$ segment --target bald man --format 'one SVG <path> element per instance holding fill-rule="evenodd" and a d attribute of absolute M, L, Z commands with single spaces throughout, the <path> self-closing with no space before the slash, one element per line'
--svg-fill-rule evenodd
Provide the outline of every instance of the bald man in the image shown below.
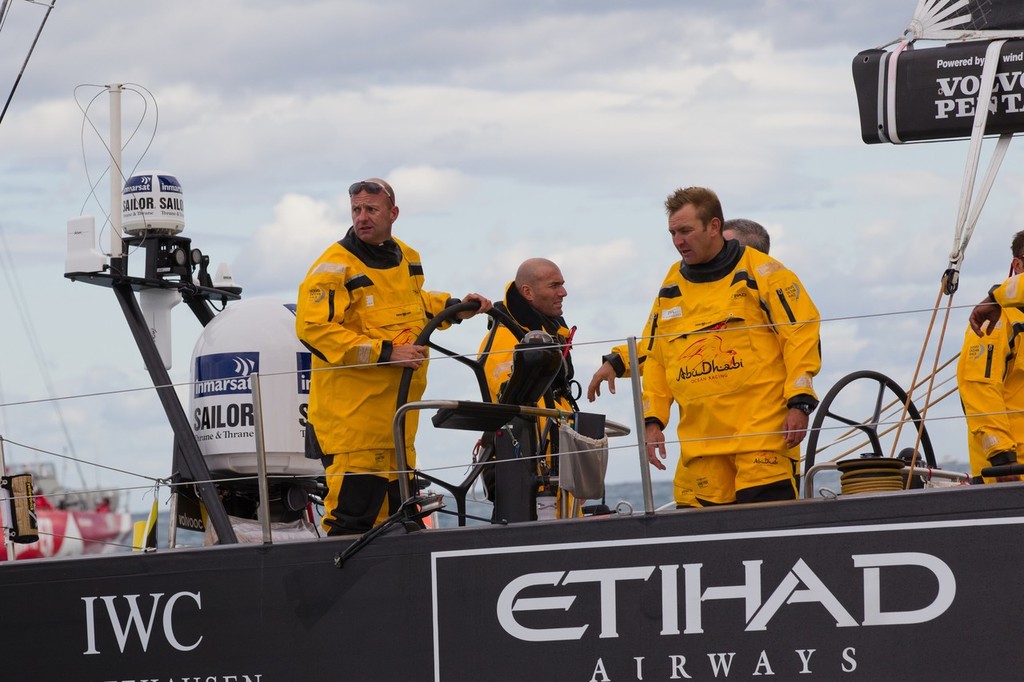
<path fill-rule="evenodd" d="M 562 315 L 563 301 L 567 295 L 564 278 L 558 266 L 550 260 L 539 258 L 532 258 L 523 262 L 518 268 L 515 280 L 507 286 L 505 297 L 502 302 L 495 304 L 495 308 L 508 314 L 524 332 L 539 330 L 550 334 L 558 343 L 568 343 L 571 334 Z M 512 349 L 518 343 L 514 334 L 503 325 L 493 323 L 481 345 L 480 356 L 486 355 L 484 366 L 486 377 L 492 400 L 497 402 L 512 371 L 513 357 Z M 572 378 L 570 355 L 566 352 L 567 374 L 566 381 Z"/>
<path fill-rule="evenodd" d="M 508 285 L 503 301 L 495 304 L 495 309 L 505 312 L 518 326 L 522 332 L 542 331 L 550 335 L 555 343 L 563 346 L 564 368 L 555 379 L 550 391 L 538 402 L 539 406 L 576 412 L 577 408 L 571 389 L 573 369 L 569 347 L 575 326 L 570 331 L 563 317 L 563 301 L 567 295 L 564 278 L 558 266 L 552 261 L 541 258 L 530 258 L 518 267 L 515 280 Z M 503 324 L 493 322 L 481 344 L 479 354 L 483 364 L 492 402 L 498 402 L 512 372 L 514 359 L 513 349 L 518 342 L 514 333 Z M 554 460 L 550 457 L 538 463 L 540 475 L 553 473 Z M 541 419 L 538 426 L 538 439 L 543 432 L 545 420 Z M 553 452 L 549 445 L 545 451 Z M 489 483 L 489 475 L 484 479 Z"/>

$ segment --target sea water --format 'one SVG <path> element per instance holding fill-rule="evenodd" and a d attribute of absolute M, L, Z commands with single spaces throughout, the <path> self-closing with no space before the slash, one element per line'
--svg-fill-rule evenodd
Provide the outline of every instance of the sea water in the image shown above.
<path fill-rule="evenodd" d="M 635 513 L 641 515 L 644 511 L 644 496 L 643 485 L 639 482 L 606 483 L 604 500 L 587 500 L 585 506 L 604 504 L 613 512 L 624 514 Z M 479 518 L 467 519 L 467 525 L 480 525 L 488 523 L 492 512 L 492 504 L 484 499 L 483 491 L 479 488 L 472 490 L 467 498 L 467 514 Z M 651 481 L 655 509 L 671 504 L 673 500 L 673 492 L 671 479 Z M 455 502 L 446 498 L 446 509 L 437 515 L 438 525 L 442 527 L 452 527 L 457 525 L 457 518 L 454 514 L 457 508 Z M 444 490 L 437 490 L 439 494 Z"/>

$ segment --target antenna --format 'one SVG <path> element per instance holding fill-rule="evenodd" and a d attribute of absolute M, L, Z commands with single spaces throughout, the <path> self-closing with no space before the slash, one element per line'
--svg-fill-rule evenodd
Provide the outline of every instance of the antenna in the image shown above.
<path fill-rule="evenodd" d="M 65 273 L 96 273 L 103 272 L 107 264 L 107 258 L 95 248 L 95 218 L 89 214 L 69 219 L 67 225 L 67 247 L 65 265 Z"/>
<path fill-rule="evenodd" d="M 121 95 L 124 87 L 119 83 L 114 83 L 106 86 L 110 96 L 110 118 L 109 151 L 111 156 L 110 179 L 110 194 L 111 258 L 122 258 L 126 256 L 122 239 L 121 197 L 123 188 L 124 176 L 122 169 Z"/>

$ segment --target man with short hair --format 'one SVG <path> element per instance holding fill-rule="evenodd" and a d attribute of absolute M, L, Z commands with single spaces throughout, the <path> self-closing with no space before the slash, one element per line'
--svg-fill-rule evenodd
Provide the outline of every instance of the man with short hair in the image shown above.
<path fill-rule="evenodd" d="M 399 214 L 393 188 L 381 178 L 371 178 L 350 185 L 352 228 L 313 263 L 299 289 L 296 322 L 297 338 L 313 352 L 309 409 L 306 430 L 306 455 L 324 462 L 328 488 L 322 525 L 329 535 L 363 533 L 388 517 L 400 505 L 395 444 L 391 430 L 403 368 L 413 369 L 408 401 L 420 400 L 426 386 L 427 347 L 413 344 L 429 319 L 459 301 L 446 293 L 424 290 L 423 270 L 418 252 L 392 236 L 392 227 Z M 405 445 L 409 467 L 415 467 L 414 440 L 417 428 L 417 413 L 413 411 L 406 421 Z M 460 320 L 490 309 L 490 301 L 476 293 L 464 298 L 480 302 L 479 310 L 460 314 Z"/>
<path fill-rule="evenodd" d="M 1019 477 L 982 478 L 981 470 L 990 466 L 1016 464 L 1024 453 L 1024 366 L 1017 364 L 1018 348 L 1023 339 L 1020 334 L 1024 329 L 1024 311 L 1016 307 L 999 307 L 1000 315 L 982 338 L 971 328 L 967 329 L 957 368 L 958 386 L 967 423 L 970 467 L 976 482 L 1017 481 Z M 1024 230 L 1016 233 L 1012 238 L 1010 272 L 1013 277 L 1024 273 Z"/>
<path fill-rule="evenodd" d="M 673 402 L 678 408 L 680 455 L 674 482 L 677 506 L 703 506 L 796 499 L 799 458 L 798 444 L 805 438 L 809 415 L 818 403 L 811 383 L 821 366 L 818 311 L 797 276 L 774 258 L 722 237 L 723 216 L 720 201 L 713 191 L 699 186 L 677 189 L 665 202 L 670 236 L 682 260 L 670 269 L 654 302 L 645 335 L 648 352 L 642 385 L 648 462 L 664 470 L 665 442 L 663 430 L 668 423 Z"/>
<path fill-rule="evenodd" d="M 603 362 L 593 376 L 587 390 L 588 401 L 593 402 L 600 394 L 601 383 L 607 382 L 609 391 L 615 394 L 615 378 L 630 377 L 628 350 L 624 344 L 613 348 L 612 352 L 602 358 Z M 722 232 L 724 239 L 738 241 L 741 245 L 751 247 L 768 255 L 770 246 L 770 235 L 761 224 L 749 219 L 739 218 L 725 221 Z M 644 349 L 638 347 L 640 370 L 642 375 L 646 353 Z"/>

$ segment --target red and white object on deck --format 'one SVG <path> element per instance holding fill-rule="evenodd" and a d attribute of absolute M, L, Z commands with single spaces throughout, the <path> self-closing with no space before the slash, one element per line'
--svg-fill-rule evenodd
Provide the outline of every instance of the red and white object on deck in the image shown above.
<path fill-rule="evenodd" d="M 27 544 L 13 544 L 16 560 L 89 554 L 96 554 L 125 551 L 131 547 L 133 526 L 131 516 L 128 512 L 94 511 L 72 511 L 53 509 L 37 509 L 36 514 L 39 541 Z M 0 543 L 0 561 L 8 560 L 6 549 Z"/>

